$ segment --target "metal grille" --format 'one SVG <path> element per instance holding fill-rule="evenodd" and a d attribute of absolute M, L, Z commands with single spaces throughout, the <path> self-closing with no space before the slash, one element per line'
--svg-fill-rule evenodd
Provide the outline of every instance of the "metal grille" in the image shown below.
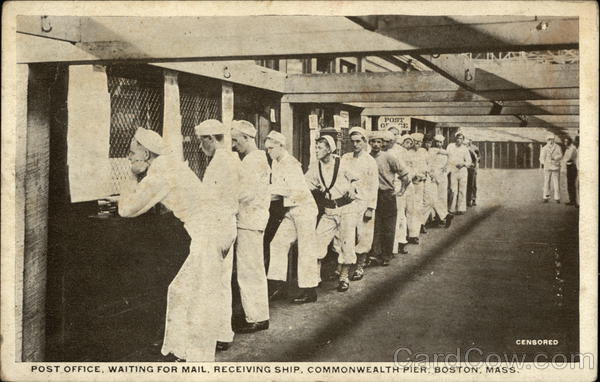
<path fill-rule="evenodd" d="M 111 162 L 112 172 L 111 177 L 113 193 L 119 193 L 123 181 L 129 177 L 130 167 L 127 159 L 130 142 L 137 128 L 142 127 L 162 133 L 162 110 L 163 96 L 162 81 L 150 81 L 144 78 L 127 77 L 108 71 L 108 88 L 111 100 L 111 116 L 109 157 Z"/>
<path fill-rule="evenodd" d="M 209 163 L 208 157 L 201 151 L 199 139 L 195 136 L 194 127 L 204 120 L 221 118 L 220 95 L 220 87 L 213 87 L 215 91 L 211 92 L 199 88 L 186 86 L 180 80 L 180 109 L 182 120 L 182 130 L 184 158 L 190 167 L 201 180 Z"/>

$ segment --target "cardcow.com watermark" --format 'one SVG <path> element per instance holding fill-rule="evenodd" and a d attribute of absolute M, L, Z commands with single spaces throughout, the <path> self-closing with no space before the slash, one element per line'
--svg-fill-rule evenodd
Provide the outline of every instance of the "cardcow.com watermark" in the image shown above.
<path fill-rule="evenodd" d="M 484 368 L 493 372 L 495 368 L 502 368 L 504 372 L 511 372 L 524 369 L 545 369 L 550 368 L 559 369 L 574 368 L 585 369 L 593 369 L 595 364 L 594 354 L 588 353 L 559 353 L 550 355 L 542 352 L 531 354 L 486 352 L 477 347 L 470 347 L 465 349 L 457 348 L 456 352 L 446 353 L 430 353 L 416 352 L 406 347 L 399 347 L 394 354 L 394 364 L 398 366 L 408 363 L 419 364 L 441 364 L 445 366 L 439 366 L 441 372 L 454 372 L 457 368 L 466 369 L 476 369 Z"/>

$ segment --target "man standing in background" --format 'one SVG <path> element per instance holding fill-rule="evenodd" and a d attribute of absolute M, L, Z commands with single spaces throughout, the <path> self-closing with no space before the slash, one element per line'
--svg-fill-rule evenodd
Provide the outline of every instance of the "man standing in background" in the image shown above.
<path fill-rule="evenodd" d="M 447 219 L 452 219 L 454 215 L 448 214 L 448 153 L 444 148 L 444 136 L 440 134 L 434 136 L 434 144 L 430 151 L 431 156 L 430 161 L 431 177 L 436 186 L 437 194 L 437 204 L 439 209 L 438 213 L 440 217 L 445 215 L 446 219 L 445 226 L 449 227 L 450 223 Z M 441 223 L 444 224 L 443 220 Z"/>
<path fill-rule="evenodd" d="M 384 132 L 377 131 L 372 133 L 369 142 L 371 146 L 371 155 L 375 159 L 378 166 L 379 184 L 375 223 L 375 230 L 371 261 L 379 263 L 384 266 L 388 266 L 393 252 L 397 214 L 395 180 L 397 176 L 401 180 L 402 186 L 398 194 L 402 194 L 410 182 L 408 169 L 405 164 L 400 162 L 394 155 L 385 151 L 384 146 L 386 141 Z"/>
<path fill-rule="evenodd" d="M 550 198 L 551 186 L 554 193 L 554 199 L 556 203 L 560 203 L 560 196 L 559 181 L 561 160 L 563 155 L 560 147 L 555 142 L 555 134 L 549 134 L 546 139 L 548 143 L 544 146 L 543 146 L 540 152 L 540 163 L 544 173 L 543 196 L 543 202 L 547 203 Z"/>
<path fill-rule="evenodd" d="M 466 146 L 468 147 L 471 157 L 472 164 L 467 169 L 468 173 L 467 186 L 467 207 L 476 206 L 477 186 L 477 175 L 479 167 L 479 163 L 480 157 L 478 148 L 471 139 L 466 139 Z"/>
<path fill-rule="evenodd" d="M 424 221 L 425 223 L 431 214 L 434 219 L 437 215 L 439 219 L 440 224 L 448 228 L 451 224 L 453 215 L 447 213 L 447 204 L 446 199 L 440 202 L 438 187 L 442 187 L 444 195 L 447 196 L 447 176 L 445 171 L 445 167 L 447 163 L 447 152 L 443 148 L 437 147 L 431 147 L 432 138 L 426 138 L 426 145 L 428 152 L 428 175 L 425 184 L 425 209 Z M 436 135 L 437 138 L 441 137 L 443 143 L 443 136 Z"/>
<path fill-rule="evenodd" d="M 269 325 L 269 311 L 267 281 L 264 263 L 263 238 L 264 232 L 269 216 L 269 207 L 271 198 L 269 187 L 270 168 L 268 164 L 265 152 L 257 148 L 255 140 L 257 131 L 249 121 L 232 121 L 232 146 L 242 157 L 240 179 L 239 212 L 237 219 L 236 261 L 237 279 L 239 286 L 242 305 L 245 313 L 246 323 L 235 331 L 239 333 L 248 333 L 268 329 Z"/>
<path fill-rule="evenodd" d="M 449 212 L 453 214 L 461 215 L 466 212 L 466 190 L 468 175 L 467 169 L 471 164 L 471 155 L 468 148 L 463 143 L 465 138 L 463 133 L 459 131 L 455 135 L 455 143 L 449 144 L 446 150 L 448 154 L 448 164 L 450 169 L 451 181 L 452 199 Z"/>
<path fill-rule="evenodd" d="M 411 135 L 414 145 L 411 153 L 413 166 L 412 183 L 413 183 L 414 197 L 413 207 L 414 213 L 410 213 L 411 217 L 408 222 L 409 226 L 409 235 L 408 242 L 412 244 L 419 244 L 419 234 L 426 232 L 423 226 L 425 211 L 424 195 L 425 193 L 425 182 L 428 172 L 428 156 L 427 152 L 422 146 L 424 135 L 421 133 L 414 133 Z"/>
<path fill-rule="evenodd" d="M 577 186 L 576 186 L 578 174 L 578 170 L 577 166 L 578 160 L 578 151 L 570 137 L 566 137 L 563 141 L 565 147 L 565 151 L 563 159 L 563 165 L 566 171 L 567 181 L 567 187 L 569 198 L 569 202 L 566 203 L 566 205 L 577 205 Z"/>
<path fill-rule="evenodd" d="M 397 204 L 397 221 L 395 233 L 395 245 L 397 245 L 397 254 L 407 254 L 406 246 L 408 243 L 407 238 L 409 235 L 408 224 L 409 218 L 413 212 L 414 196 L 413 184 L 409 183 L 403 193 L 396 196 Z M 397 136 L 395 150 L 399 159 L 405 164 L 409 174 L 409 179 L 413 178 L 412 159 L 408 151 L 412 146 L 412 139 L 409 133 L 404 135 Z M 398 179 L 397 189 L 402 188 Z"/>

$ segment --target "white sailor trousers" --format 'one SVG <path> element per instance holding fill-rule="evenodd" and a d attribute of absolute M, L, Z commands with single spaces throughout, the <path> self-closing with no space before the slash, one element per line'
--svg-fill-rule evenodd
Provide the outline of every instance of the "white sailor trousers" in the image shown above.
<path fill-rule="evenodd" d="M 442 203 L 440 200 L 438 188 L 441 186 L 431 179 L 427 179 L 425 183 L 425 191 L 424 196 L 425 212 L 423 218 L 423 224 L 425 224 L 432 213 L 437 214 L 440 219 L 444 219 L 447 214 L 447 176 L 440 176 L 446 179 L 446 186 L 445 190 L 446 196 L 446 202 Z"/>
<path fill-rule="evenodd" d="M 412 185 L 412 192 L 407 197 L 407 209 L 408 231 L 408 237 L 419 237 L 420 233 L 420 229 L 423 221 L 423 216 L 424 210 L 423 206 L 424 194 L 424 182 L 414 182 Z"/>
<path fill-rule="evenodd" d="M 543 199 L 548 199 L 551 194 L 550 188 L 552 187 L 554 195 L 554 200 L 560 200 L 560 189 L 559 185 L 560 175 L 560 170 L 550 170 L 544 169 Z"/>
<path fill-rule="evenodd" d="M 300 288 L 309 288 L 316 287 L 320 279 L 319 269 L 315 247 L 316 241 L 315 230 L 317 211 L 314 207 L 296 206 L 288 209 L 270 245 L 270 261 L 268 275 L 268 279 L 285 281 L 287 279 L 288 259 L 288 254 L 291 246 L 297 239 L 298 243 L 298 284 Z"/>
<path fill-rule="evenodd" d="M 353 202 L 344 206 L 333 209 L 326 208 L 316 228 L 317 252 L 318 259 L 324 258 L 327 254 L 327 249 L 329 244 L 335 237 L 334 247 L 338 253 L 338 264 L 356 264 L 356 258 L 355 246 L 356 240 L 356 231 L 358 223 L 358 217 L 362 209 L 357 209 L 358 205 Z"/>
<path fill-rule="evenodd" d="M 452 200 L 450 208 L 450 213 L 457 212 L 466 212 L 466 191 L 468 175 L 467 167 L 463 167 L 460 169 L 454 168 L 451 172 L 451 180 Z"/>
<path fill-rule="evenodd" d="M 367 209 L 363 202 L 360 209 L 361 212 L 357 215 L 356 239 L 355 254 L 366 254 L 370 252 L 372 245 L 374 236 L 374 232 L 375 210 L 373 210 L 373 216 L 370 220 L 366 221 L 364 219 L 364 215 Z"/>
<path fill-rule="evenodd" d="M 235 225 L 232 233 L 225 230 L 216 239 L 212 227 L 202 223 L 192 222 L 184 225 L 191 238 L 189 254 L 176 276 L 169 286 L 167 297 L 167 307 L 163 345 L 161 351 L 163 355 L 171 354 L 191 362 L 214 361 L 216 343 L 231 325 L 231 275 L 228 282 L 224 283 L 228 265 L 232 260 L 231 253 L 223 260 L 223 248 L 231 247 L 235 238 Z M 229 310 L 229 323 L 224 330 L 222 326 L 227 316 Z"/>
<path fill-rule="evenodd" d="M 226 221 L 219 221 L 213 226 L 212 238 L 220 238 L 217 242 L 217 249 L 221 255 L 226 251 L 227 255 L 222 261 L 221 286 L 223 290 L 218 306 L 219 316 L 219 330 L 218 341 L 225 342 L 232 342 L 234 337 L 231 320 L 232 316 L 232 291 L 231 287 L 233 264 L 233 256 L 234 244 L 237 233 L 237 224 L 234 216 Z"/>
<path fill-rule="evenodd" d="M 412 193 L 412 185 L 413 184 L 409 185 L 410 190 L 407 188 L 404 193 L 400 196 L 396 196 L 397 206 L 397 216 L 395 236 L 394 247 L 394 252 L 397 253 L 398 249 L 398 243 L 403 244 L 407 243 L 408 222 L 407 215 L 407 193 Z"/>
<path fill-rule="evenodd" d="M 242 305 L 244 310 L 247 322 L 252 323 L 269 320 L 269 314 L 267 280 L 264 263 L 263 239 L 264 231 L 244 229 L 238 228 L 237 232 L 236 251 L 236 262 L 237 280 L 239 285 Z"/>
<path fill-rule="evenodd" d="M 438 204 L 440 211 L 443 215 L 440 215 L 440 217 L 448 215 L 448 178 L 447 173 L 441 173 L 437 178 L 438 181 L 437 186 L 437 196 Z"/>

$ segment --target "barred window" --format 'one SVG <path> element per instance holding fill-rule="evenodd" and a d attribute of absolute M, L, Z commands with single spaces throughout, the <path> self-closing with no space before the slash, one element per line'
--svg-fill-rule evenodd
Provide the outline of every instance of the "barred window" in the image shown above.
<path fill-rule="evenodd" d="M 111 104 L 110 146 L 109 155 L 111 163 L 111 169 L 112 193 L 119 193 L 123 181 L 129 176 L 130 166 L 128 159 L 129 148 L 130 142 L 138 127 L 150 129 L 162 134 L 163 108 L 163 79 L 161 70 L 143 65 L 114 65 L 107 68 L 108 89 L 110 94 Z"/>
<path fill-rule="evenodd" d="M 206 78 L 193 77 L 180 72 L 179 78 L 180 100 L 180 108 L 182 128 L 184 159 L 200 179 L 202 179 L 209 162 L 207 156 L 201 151 L 199 139 L 195 136 L 194 127 L 204 120 L 211 119 L 216 119 L 221 120 L 221 82 Z"/>

